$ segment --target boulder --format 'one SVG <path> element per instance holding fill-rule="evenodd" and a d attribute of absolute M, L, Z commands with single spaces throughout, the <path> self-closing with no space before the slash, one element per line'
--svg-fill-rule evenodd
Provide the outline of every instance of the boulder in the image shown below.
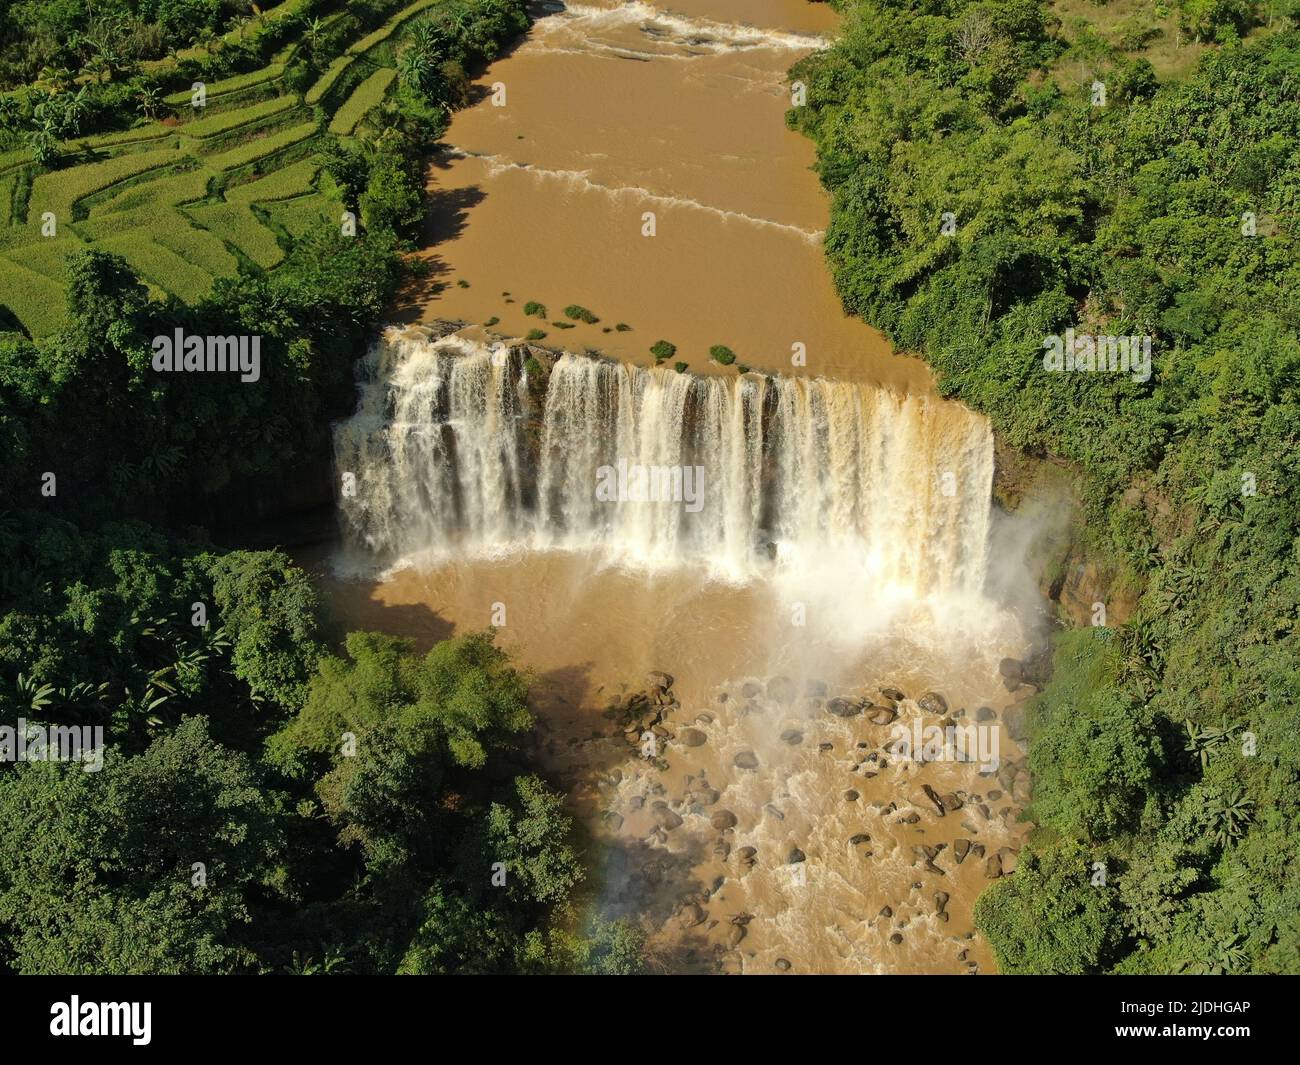
<path fill-rule="evenodd" d="M 657 825 L 665 831 L 671 831 L 682 825 L 683 821 L 679 815 L 668 807 L 664 806 L 655 808 L 652 815 Z"/>
<path fill-rule="evenodd" d="M 905 694 L 900 690 L 896 688 L 882 688 L 880 691 L 882 696 L 895 703 L 900 702 L 906 699 Z"/>
<path fill-rule="evenodd" d="M 788 745 L 795 746 L 801 744 L 803 740 L 803 734 L 799 730 L 791 728 L 782 732 L 780 736 L 780 740 Z"/>
<path fill-rule="evenodd" d="M 610 831 L 617 832 L 621 829 L 624 821 L 622 815 L 615 811 L 607 811 L 603 816 L 603 820 L 606 826 Z"/>
<path fill-rule="evenodd" d="M 792 847 L 788 856 L 788 864 L 798 864 L 806 861 L 806 856 L 804 852 L 797 847 Z"/>
<path fill-rule="evenodd" d="M 990 707 L 982 706 L 975 711 L 975 720 L 978 722 L 984 722 L 996 719 L 996 713 Z"/>
<path fill-rule="evenodd" d="M 742 751 L 735 756 L 732 763 L 738 768 L 748 770 L 754 770 L 758 768 L 759 761 L 756 755 L 753 751 Z"/>
<path fill-rule="evenodd" d="M 774 965 L 777 970 L 783 972 L 788 972 L 792 968 L 792 964 L 789 960 L 782 957 L 776 959 Z"/>
<path fill-rule="evenodd" d="M 852 845 L 857 845 L 870 842 L 871 838 L 868 833 L 857 833 L 850 838 L 849 843 Z"/>
<path fill-rule="evenodd" d="M 751 866 L 756 863 L 757 850 L 752 846 L 745 846 L 738 849 L 736 853 L 740 861 L 747 866 Z"/>
<path fill-rule="evenodd" d="M 1000 863 L 1000 868 L 1003 875 L 1010 875 L 1014 873 L 1017 867 L 1018 861 L 1018 852 L 1009 847 L 1002 847 L 997 853 L 997 857 Z"/>
<path fill-rule="evenodd" d="M 687 747 L 696 747 L 703 746 L 707 741 L 707 737 L 705 733 L 697 729 L 688 727 L 682 730 L 679 734 L 678 739 Z"/>
<path fill-rule="evenodd" d="M 828 701 L 826 705 L 827 711 L 836 717 L 847 718 L 856 716 L 862 713 L 862 706 L 859 702 L 843 697 L 836 697 Z"/>
<path fill-rule="evenodd" d="M 684 904 L 679 912 L 678 919 L 682 927 L 687 928 L 695 927 L 703 923 L 707 917 L 706 911 L 697 903 L 692 901 Z"/>
<path fill-rule="evenodd" d="M 924 795 L 934 806 L 939 817 L 945 816 L 946 812 L 945 804 L 940 797 L 929 784 L 925 784 L 922 788 Z"/>
<path fill-rule="evenodd" d="M 1024 680 L 1024 664 L 1018 660 L 1009 657 L 1005 657 L 1000 660 L 998 667 L 998 672 L 1005 682 L 1012 681 L 1017 685 Z"/>
<path fill-rule="evenodd" d="M 756 697 L 762 692 L 760 686 L 756 683 L 751 681 L 743 684 L 741 688 L 741 693 L 744 698 L 751 699 Z"/>
<path fill-rule="evenodd" d="M 958 864 L 961 864 L 965 859 L 971 848 L 971 840 L 963 838 L 959 838 L 954 841 L 953 848 L 955 857 Z"/>
<path fill-rule="evenodd" d="M 947 892 L 939 891 L 934 895 L 935 905 L 935 912 L 938 914 L 944 914 L 945 910 L 950 897 Z"/>
<path fill-rule="evenodd" d="M 653 690 L 665 691 L 673 687 L 674 682 L 674 678 L 665 672 L 656 670 L 648 673 L 646 678 L 648 686 Z"/>
<path fill-rule="evenodd" d="M 897 710 L 891 706 L 873 705 L 867 708 L 867 718 L 874 725 L 882 726 L 891 724 L 898 716 Z"/>
<path fill-rule="evenodd" d="M 999 854 L 995 854 L 985 858 L 984 870 L 984 874 L 987 879 L 998 879 L 1003 875 L 1002 860 Z"/>
<path fill-rule="evenodd" d="M 736 815 L 732 812 L 725 809 L 714 811 L 710 818 L 710 822 L 713 828 L 719 831 L 723 831 L 734 828 L 738 822 Z"/>
<path fill-rule="evenodd" d="M 853 789 L 846 789 L 843 794 L 844 800 L 848 802 L 856 802 L 860 797 L 859 792 Z"/>
<path fill-rule="evenodd" d="M 920 708 L 928 713 L 938 715 L 947 714 L 948 706 L 945 698 L 941 694 L 931 691 L 924 694 L 917 700 L 917 704 Z"/>

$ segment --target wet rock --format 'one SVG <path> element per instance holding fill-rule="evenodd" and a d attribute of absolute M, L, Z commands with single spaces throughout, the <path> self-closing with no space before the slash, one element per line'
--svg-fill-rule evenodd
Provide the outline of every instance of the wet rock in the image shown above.
<path fill-rule="evenodd" d="M 736 815 L 731 811 L 723 809 L 713 813 L 710 818 L 710 823 L 715 830 L 722 831 L 734 828 L 738 822 Z"/>
<path fill-rule="evenodd" d="M 844 800 L 848 802 L 855 802 L 860 798 L 860 794 L 856 790 L 850 789 L 846 789 L 843 794 Z"/>
<path fill-rule="evenodd" d="M 1024 666 L 1022 662 L 1013 658 L 1007 657 L 1000 660 L 998 667 L 998 672 L 1005 682 L 1013 682 L 1017 685 L 1024 680 Z"/>
<path fill-rule="evenodd" d="M 714 805 L 720 798 L 720 793 L 715 789 L 706 785 L 697 785 L 690 793 L 690 798 L 692 802 L 705 807 Z"/>
<path fill-rule="evenodd" d="M 913 825 L 920 821 L 919 815 L 913 812 L 902 816 L 898 819 L 897 823 Z"/>
<path fill-rule="evenodd" d="M 917 700 L 917 704 L 920 708 L 928 713 L 938 715 L 947 714 L 948 706 L 945 698 L 937 692 L 927 692 Z"/>
<path fill-rule="evenodd" d="M 1018 852 L 1009 847 L 1004 847 L 998 850 L 997 857 L 999 859 L 1001 871 L 1003 875 L 1010 875 L 1014 873 L 1017 867 L 1018 861 Z"/>
<path fill-rule="evenodd" d="M 707 738 L 706 734 L 699 730 L 694 728 L 684 728 L 677 738 L 687 747 L 697 747 L 702 746 L 707 742 Z"/>
<path fill-rule="evenodd" d="M 862 713 L 862 705 L 856 701 L 842 697 L 837 697 L 828 701 L 826 705 L 827 711 L 836 717 L 847 718 L 856 716 Z"/>
<path fill-rule="evenodd" d="M 988 793 L 988 799 L 991 801 L 995 801 L 1001 798 L 1003 794 L 1002 790 L 992 789 Z"/>
<path fill-rule="evenodd" d="M 898 716 L 897 710 L 889 706 L 871 706 L 867 712 L 867 717 L 870 722 L 875 725 L 882 726 L 891 724 Z"/>
<path fill-rule="evenodd" d="M 768 698 L 781 705 L 787 705 L 793 702 L 797 694 L 797 688 L 794 681 L 785 676 L 777 676 L 768 680 L 766 687 L 766 693 Z"/>
<path fill-rule="evenodd" d="M 951 896 L 947 892 L 939 891 L 934 895 L 935 905 L 935 910 L 936 914 L 944 914 L 945 910 Z"/>
<path fill-rule="evenodd" d="M 818 744 L 818 748 L 822 753 L 833 751 L 834 745 L 830 742 L 821 742 Z"/>
<path fill-rule="evenodd" d="M 983 844 L 980 843 L 976 843 L 971 846 L 970 851 L 971 855 L 976 858 L 983 858 L 985 854 L 985 848 Z"/>
<path fill-rule="evenodd" d="M 615 811 L 607 811 L 603 816 L 603 820 L 606 826 L 610 831 L 617 832 L 621 829 L 624 822 L 623 816 Z"/>
<path fill-rule="evenodd" d="M 766 803 L 764 809 L 778 821 L 784 821 L 785 817 L 784 812 L 782 811 L 772 803 Z"/>
<path fill-rule="evenodd" d="M 949 812 L 962 809 L 964 804 L 960 797 L 955 793 L 946 793 L 939 797 L 943 806 Z"/>
<path fill-rule="evenodd" d="M 903 941 L 903 937 L 900 933 L 894 932 L 889 938 L 889 942 L 894 945 L 900 945 Z"/>
<path fill-rule="evenodd" d="M 645 802 L 644 796 L 636 795 L 629 800 L 629 807 L 634 811 L 639 811 L 644 808 Z"/>
<path fill-rule="evenodd" d="M 682 825 L 683 821 L 679 815 L 667 806 L 655 808 L 652 815 L 658 827 L 666 831 L 671 831 Z"/>
<path fill-rule="evenodd" d="M 995 854 L 990 856 L 985 860 L 984 867 L 984 874 L 987 879 L 998 879 L 1003 875 L 1002 860 L 999 854 Z"/>
<path fill-rule="evenodd" d="M 978 722 L 984 722 L 996 719 L 996 713 L 990 708 L 986 706 L 980 706 L 975 713 L 975 720 Z"/>
<path fill-rule="evenodd" d="M 782 732 L 780 736 L 781 741 L 792 746 L 796 746 L 802 743 L 803 739 L 803 733 L 796 729 L 791 728 Z"/>
<path fill-rule="evenodd" d="M 1018 704 L 1004 709 L 1002 716 L 1003 723 L 1011 737 L 1019 744 L 1025 743 L 1028 738 L 1026 709 L 1024 704 Z"/>
<path fill-rule="evenodd" d="M 748 700 L 759 696 L 762 690 L 758 684 L 752 681 L 743 683 L 741 690 L 741 695 Z"/>
<path fill-rule="evenodd" d="M 776 970 L 783 972 L 787 972 L 791 970 L 792 964 L 788 959 L 782 958 L 777 958 L 774 963 Z"/>
<path fill-rule="evenodd" d="M 903 701 L 906 697 L 902 691 L 896 688 L 882 688 L 880 691 L 882 696 L 895 703 Z"/>
<path fill-rule="evenodd" d="M 961 864 L 965 859 L 971 848 L 971 841 L 964 838 L 959 838 L 954 841 L 953 848 L 955 857 L 958 864 Z"/>
<path fill-rule="evenodd" d="M 798 864 L 806 861 L 806 856 L 804 852 L 797 847 L 792 847 L 788 856 L 788 864 Z"/>
<path fill-rule="evenodd" d="M 711 724 L 714 720 L 713 715 L 707 712 L 702 712 L 696 716 L 695 721 L 696 725 L 706 725 Z"/>
<path fill-rule="evenodd" d="M 747 929 L 744 925 L 738 924 L 732 924 L 728 929 L 726 936 L 726 941 L 729 947 L 734 949 L 743 941 L 747 933 Z"/>
<path fill-rule="evenodd" d="M 878 913 L 878 918 L 883 918 L 888 919 L 893 917 L 893 910 L 889 905 L 885 905 Z"/>
<path fill-rule="evenodd" d="M 870 842 L 871 838 L 868 833 L 857 833 L 850 838 L 849 843 L 852 845 L 859 845 L 865 843 Z"/>
<path fill-rule="evenodd" d="M 758 769 L 759 761 L 755 753 L 751 751 L 742 751 L 735 756 L 732 763 L 738 768 L 749 770 L 753 770 Z"/>
<path fill-rule="evenodd" d="M 714 842 L 712 849 L 712 855 L 720 861 L 726 861 L 730 854 L 731 850 L 731 844 L 725 839 L 721 838 Z"/>
<path fill-rule="evenodd" d="M 674 683 L 674 678 L 665 672 L 656 670 L 648 673 L 646 678 L 648 686 L 653 690 L 665 691 L 672 688 Z"/>
<path fill-rule="evenodd" d="M 687 928 L 695 927 L 703 923 L 707 917 L 706 911 L 696 902 L 687 902 L 679 912 L 678 919 L 682 927 Z"/>
<path fill-rule="evenodd" d="M 736 854 L 741 863 L 747 866 L 751 866 L 756 864 L 757 849 L 751 846 L 745 846 L 738 849 Z"/>
<path fill-rule="evenodd" d="M 922 788 L 924 795 L 934 806 L 939 817 L 945 816 L 946 812 L 945 805 L 941 798 L 929 784 L 925 784 Z"/>

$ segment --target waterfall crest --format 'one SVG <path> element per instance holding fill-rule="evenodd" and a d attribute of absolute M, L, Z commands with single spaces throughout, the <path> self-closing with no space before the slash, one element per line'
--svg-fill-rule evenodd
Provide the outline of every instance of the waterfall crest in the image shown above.
<path fill-rule="evenodd" d="M 492 555 L 527 550 L 597 550 L 616 562 L 650 567 L 703 565 L 716 577 L 739 580 L 811 566 L 852 568 L 882 588 L 910 596 L 980 594 L 985 576 L 993 468 L 991 432 L 985 419 L 954 403 L 850 382 L 759 376 L 701 377 L 519 346 L 495 351 L 455 335 L 436 340 L 394 331 L 372 349 L 363 364 L 357 412 L 335 428 L 336 469 L 356 479 L 339 501 L 350 539 L 386 557 Z M 695 508 L 676 498 L 607 500 L 598 496 L 597 483 L 618 466 L 698 471 L 702 483 Z"/>

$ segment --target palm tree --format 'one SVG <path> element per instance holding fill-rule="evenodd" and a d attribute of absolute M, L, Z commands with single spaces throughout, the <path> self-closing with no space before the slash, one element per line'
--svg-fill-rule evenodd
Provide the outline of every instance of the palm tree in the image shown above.
<path fill-rule="evenodd" d="M 152 120 L 156 118 L 162 106 L 162 98 L 160 90 L 154 86 L 148 86 L 140 90 L 137 95 L 137 106 L 143 116 L 148 119 Z"/>

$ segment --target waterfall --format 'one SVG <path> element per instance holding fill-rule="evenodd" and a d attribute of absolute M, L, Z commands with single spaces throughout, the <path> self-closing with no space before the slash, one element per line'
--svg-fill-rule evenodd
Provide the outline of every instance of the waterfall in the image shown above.
<path fill-rule="evenodd" d="M 617 562 L 651 567 L 697 564 L 719 577 L 742 580 L 798 566 L 853 567 L 882 587 L 910 595 L 979 594 L 984 581 L 993 465 L 991 432 L 985 420 L 955 403 L 856 383 L 753 374 L 703 377 L 521 347 L 494 350 L 454 335 L 431 341 L 410 331 L 392 332 L 372 349 L 363 363 L 357 412 L 335 428 L 335 454 L 340 475 L 342 516 L 349 538 L 386 557 L 491 555 L 526 550 L 597 550 Z M 699 476 L 695 505 L 679 490 L 602 497 L 596 486 L 618 468 L 673 472 L 675 490 Z"/>

